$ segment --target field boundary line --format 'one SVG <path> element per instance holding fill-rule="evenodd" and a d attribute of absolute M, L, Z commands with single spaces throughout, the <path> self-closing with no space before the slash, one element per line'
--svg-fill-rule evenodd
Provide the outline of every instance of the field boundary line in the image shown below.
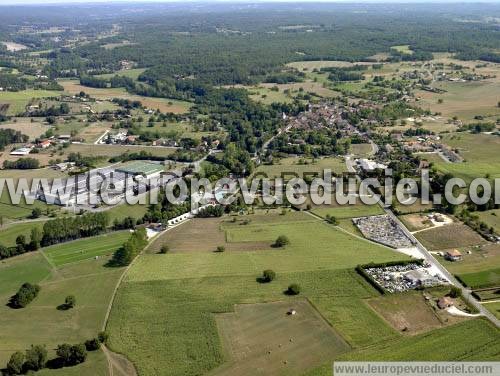
<path fill-rule="evenodd" d="M 103 331 L 105 331 L 109 318 L 112 306 L 116 298 L 117 291 L 121 284 L 129 269 L 133 266 L 136 261 L 150 246 L 155 240 L 168 231 L 172 229 L 185 223 L 190 221 L 190 218 L 178 224 L 170 227 L 169 227 L 148 240 L 148 244 L 144 248 L 132 261 L 125 269 L 118 280 L 115 286 L 109 303 L 107 309 L 103 322 L 101 329 Z M 112 376 L 113 376 L 113 371 L 111 355 L 109 354 L 110 350 L 105 346 L 106 350 L 104 352 L 108 361 L 109 373 Z M 137 375 L 137 371 L 135 366 L 125 355 L 121 354 L 123 356 L 130 362 L 134 368 L 136 376 Z"/>

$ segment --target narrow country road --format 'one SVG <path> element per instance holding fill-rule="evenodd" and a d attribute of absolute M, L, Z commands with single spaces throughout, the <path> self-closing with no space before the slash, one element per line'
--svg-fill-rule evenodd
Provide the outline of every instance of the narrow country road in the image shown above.
<path fill-rule="evenodd" d="M 488 319 L 498 328 L 500 328 L 500 320 L 487 309 L 472 295 L 472 291 L 464 286 L 437 260 L 434 257 L 406 227 L 389 208 L 385 207 L 383 203 L 379 201 L 379 204 L 384 210 L 400 227 L 420 252 L 425 260 L 442 273 L 450 282 L 453 285 L 460 288 L 464 299 L 477 309 L 480 313 L 482 315 Z M 356 172 L 352 156 L 348 155 L 345 158 L 346 165 L 348 172 Z M 356 175 L 358 180 L 361 180 L 358 174 Z"/>

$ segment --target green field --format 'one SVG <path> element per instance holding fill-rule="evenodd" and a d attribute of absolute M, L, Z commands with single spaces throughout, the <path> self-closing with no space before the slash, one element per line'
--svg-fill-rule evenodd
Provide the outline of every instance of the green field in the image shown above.
<path fill-rule="evenodd" d="M 484 305 L 487 309 L 493 313 L 496 317 L 500 319 L 500 302 L 497 302 L 493 303 L 488 303 Z"/>
<path fill-rule="evenodd" d="M 65 264 L 72 263 L 93 258 L 97 256 L 111 255 L 122 246 L 130 235 L 129 231 L 119 231 L 95 237 L 82 239 L 55 245 L 49 247 L 43 248 L 43 252 L 53 265 L 60 266 Z"/>
<path fill-rule="evenodd" d="M 6 103 L 9 104 L 7 115 L 15 115 L 19 113 L 24 112 L 25 108 L 29 101 L 33 98 L 57 97 L 62 93 L 58 91 L 38 90 L 33 90 L 24 90 L 16 92 L 8 92 L 6 91 L 0 92 L 0 104 Z"/>
<path fill-rule="evenodd" d="M 342 219 L 377 215 L 384 214 L 383 209 L 378 205 L 369 205 L 357 204 L 359 205 L 324 206 L 312 209 L 312 213 L 324 218 L 328 215 L 333 216 L 338 219 Z"/>
<path fill-rule="evenodd" d="M 260 250 L 237 253 L 228 252 L 221 255 L 213 252 L 197 253 L 188 252 L 171 254 L 166 257 L 162 255 L 151 255 L 151 257 L 141 257 L 127 275 L 128 280 L 133 281 L 176 279 L 184 278 L 188 275 L 200 277 L 255 275 L 272 266 L 277 273 L 286 273 L 327 269 L 340 269 L 374 261 L 401 259 L 401 255 L 380 246 L 361 241 L 311 217 L 312 221 L 308 221 L 277 223 L 256 223 L 257 219 L 252 219 L 252 223 L 248 225 L 232 224 L 225 225 L 226 236 L 227 242 L 261 242 L 267 245 Z M 269 248 L 276 238 L 281 235 L 286 235 L 290 240 L 290 245 L 282 249 Z"/>
<path fill-rule="evenodd" d="M 35 227 L 42 230 L 45 221 L 35 221 L 37 222 L 18 223 L 6 226 L 0 228 L 0 243 L 6 247 L 15 246 L 16 238 L 20 235 L 24 235 L 27 241 L 30 241 L 31 230 Z"/>
<path fill-rule="evenodd" d="M 95 77 L 106 79 L 108 79 L 114 77 L 115 75 L 127 77 L 134 79 L 136 79 L 146 70 L 143 68 L 134 68 L 136 69 L 120 70 L 113 73 L 97 75 Z"/>
<path fill-rule="evenodd" d="M 499 330 L 485 320 L 477 319 L 441 329 L 415 337 L 406 337 L 380 343 L 370 348 L 354 352 L 341 357 L 343 360 L 386 361 L 410 360 L 415 361 L 431 361 L 454 360 L 462 361 L 485 360 L 497 360 L 500 352 Z"/>
<path fill-rule="evenodd" d="M 333 157 L 331 158 L 312 159 L 306 158 L 298 158 L 290 157 L 288 158 L 284 158 L 277 161 L 270 165 L 260 165 L 255 171 L 254 175 L 265 174 L 270 178 L 274 178 L 283 176 L 285 180 L 293 177 L 297 175 L 301 177 L 312 173 L 316 174 L 318 173 L 322 173 L 324 169 L 330 169 L 334 173 L 340 174 L 346 170 L 345 162 L 342 159 Z"/>
<path fill-rule="evenodd" d="M 395 45 L 397 46 L 392 46 L 391 48 L 401 53 L 406 54 L 413 54 L 413 51 L 411 50 L 409 45 Z"/>
<path fill-rule="evenodd" d="M 474 289 L 479 288 L 484 288 L 489 287 L 500 286 L 500 268 L 490 268 L 492 269 L 485 270 L 478 272 L 472 273 L 460 274 L 460 279 L 469 287 Z"/>
<path fill-rule="evenodd" d="M 228 242 L 271 243 L 282 233 L 290 238 L 291 243 L 283 249 L 268 249 L 260 251 L 230 252 L 178 252 L 166 255 L 148 254 L 141 256 L 129 271 L 118 293 L 109 322 L 112 349 L 125 354 L 134 362 L 140 374 L 151 375 L 161 369 L 166 375 L 187 374 L 200 374 L 219 365 L 226 359 L 212 312 L 232 312 L 235 304 L 264 302 L 289 299 L 283 293 L 290 282 L 299 282 L 304 290 L 301 296 L 309 298 L 325 317 L 351 346 L 355 347 L 372 344 L 397 335 L 361 300 L 377 294 L 351 270 L 344 269 L 363 262 L 400 259 L 401 255 L 376 245 L 362 242 L 300 212 L 284 216 L 270 213 L 266 215 L 252 215 L 240 217 L 252 219 L 250 224 L 242 226 L 240 221 L 224 223 L 223 228 Z M 257 284 L 256 279 L 267 267 L 277 271 L 278 278 L 270 284 Z M 158 315 L 168 318 L 158 323 Z M 148 358 L 158 359 L 154 365 Z M 354 322 L 364 322 L 361 326 Z M 164 348 L 172 349 L 165 353 Z"/>
<path fill-rule="evenodd" d="M 103 267 L 108 259 L 91 260 L 69 265 L 65 265 L 54 269 L 39 252 L 35 252 L 0 261 L 0 325 L 0 366 L 3 367 L 14 351 L 27 349 L 31 344 L 46 345 L 49 352 L 49 358 L 53 358 L 55 346 L 62 343 L 78 343 L 95 336 L 100 329 L 115 285 L 123 270 Z M 51 370 L 44 370 L 39 374 L 48 375 L 75 375 L 80 374 L 107 375 L 107 363 L 103 354 L 98 352 L 90 355 L 84 364 L 69 369 Z M 37 298 L 25 309 L 15 310 L 5 305 L 11 295 L 26 281 L 40 284 L 41 290 Z M 76 296 L 77 302 L 75 308 L 68 310 L 60 310 L 56 308 L 63 303 L 66 296 L 71 294 Z"/>
<path fill-rule="evenodd" d="M 131 217 L 137 220 L 142 218 L 146 213 L 148 209 L 148 205 L 139 205 L 141 204 L 133 205 L 129 205 L 127 203 L 115 206 L 105 212 L 108 214 L 110 223 L 113 223 L 115 219 L 118 220 L 122 220 L 127 217 Z"/>
<path fill-rule="evenodd" d="M 500 155 L 498 152 L 500 145 L 500 139 L 498 136 L 482 134 L 456 133 L 443 135 L 443 142 L 453 148 L 458 149 L 460 154 L 465 161 L 461 163 L 447 163 L 438 157 L 430 159 L 434 164 L 438 170 L 444 173 L 450 173 L 465 180 L 470 182 L 473 178 L 483 178 L 487 176 L 492 179 L 500 177 Z"/>
<path fill-rule="evenodd" d="M 474 214 L 479 216 L 479 218 L 482 222 L 486 223 L 489 227 L 493 227 L 497 232 L 498 233 L 500 233 L 500 209 L 492 209 L 494 210 L 490 210 L 482 212 L 475 212 Z"/>

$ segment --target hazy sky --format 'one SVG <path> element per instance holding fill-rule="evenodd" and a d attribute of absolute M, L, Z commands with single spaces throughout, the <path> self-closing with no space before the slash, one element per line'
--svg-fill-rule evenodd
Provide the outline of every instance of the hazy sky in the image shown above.
<path fill-rule="evenodd" d="M 460 3 L 469 2 L 473 2 L 477 3 L 481 2 L 496 3 L 500 2 L 500 0 L 92 0 L 88 1 L 82 0 L 0 0 L 0 5 L 42 4 L 61 3 L 79 3 L 106 2 L 106 3 L 113 2 L 178 2 L 243 2 L 247 3 L 258 2 L 342 2 L 365 3 L 372 3 L 376 2 L 387 3 L 407 3 L 418 2 L 441 3 L 448 2 L 446 3 L 455 2 Z"/>

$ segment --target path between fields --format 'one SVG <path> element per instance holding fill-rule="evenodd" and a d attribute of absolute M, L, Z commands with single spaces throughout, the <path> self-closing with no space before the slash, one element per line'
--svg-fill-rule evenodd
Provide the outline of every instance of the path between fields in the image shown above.
<path fill-rule="evenodd" d="M 134 364 L 123 355 L 113 352 L 103 345 L 103 351 L 107 358 L 108 364 L 109 375 L 114 376 L 114 368 L 118 371 L 118 375 L 129 376 L 136 376 L 137 374 Z M 102 331 L 105 331 L 108 322 L 111 309 L 116 297 L 116 294 L 126 274 L 143 252 L 147 250 L 154 240 L 161 236 L 165 233 L 191 220 L 190 218 L 179 223 L 169 227 L 148 240 L 148 244 L 146 246 L 132 261 L 125 269 L 116 284 L 106 312 L 102 327 Z"/>

